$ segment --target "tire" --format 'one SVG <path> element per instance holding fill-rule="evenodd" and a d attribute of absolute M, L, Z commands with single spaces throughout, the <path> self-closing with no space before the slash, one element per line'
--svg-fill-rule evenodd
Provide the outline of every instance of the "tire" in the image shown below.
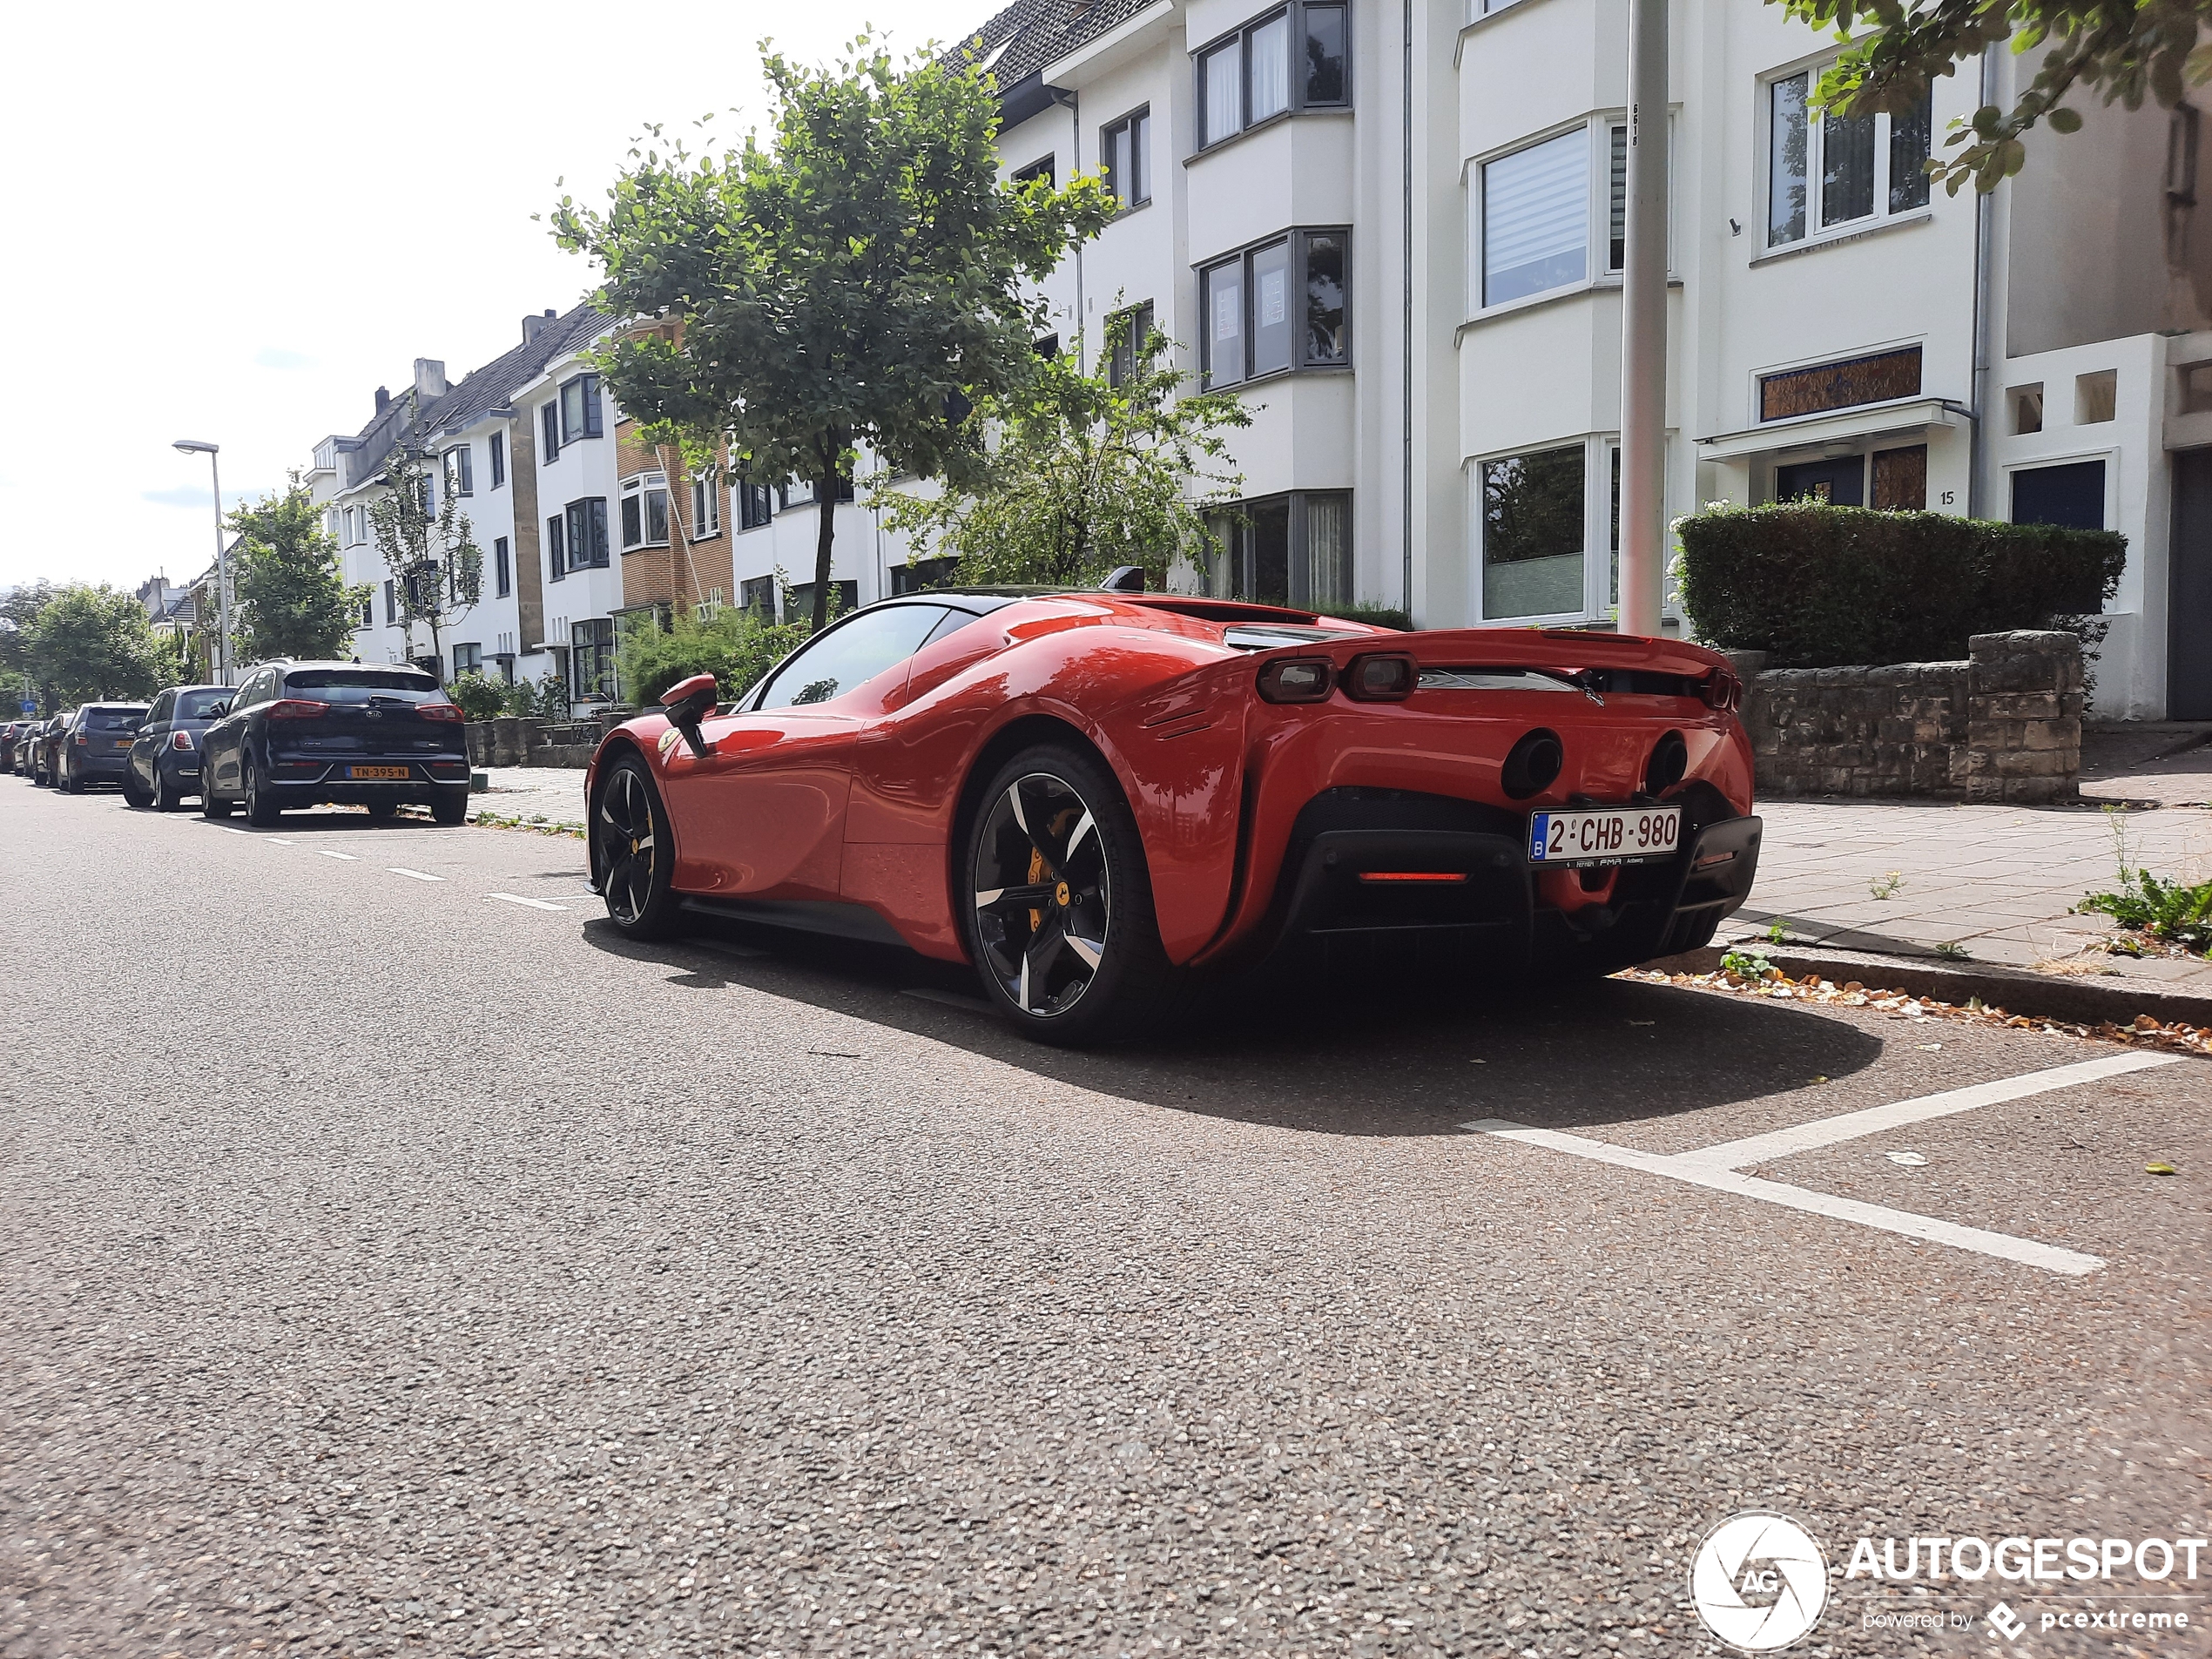
<path fill-rule="evenodd" d="M 672 839 L 666 813 L 645 762 L 633 753 L 616 761 L 601 787 L 592 810 L 592 865 L 610 919 L 625 936 L 640 939 L 662 938 L 675 930 L 679 902 L 672 887 Z"/>
<path fill-rule="evenodd" d="M 469 808 L 469 791 L 465 788 L 455 789 L 441 789 L 433 800 L 431 810 L 434 821 L 440 826 L 458 826 L 466 822 Z"/>
<path fill-rule="evenodd" d="M 1117 1041 L 1161 1031 L 1184 977 L 1170 965 L 1161 945 L 1141 837 L 1121 790 L 1103 760 L 1074 743 L 1049 743 L 1015 755 L 990 779 L 967 819 L 957 898 L 969 951 L 988 1000 L 1025 1035 L 1042 1042 L 1072 1046 Z"/>
<path fill-rule="evenodd" d="M 373 821 L 386 822 L 394 819 L 397 813 L 398 803 L 388 799 L 376 799 L 367 802 L 368 814 Z"/>
<path fill-rule="evenodd" d="M 127 761 L 120 786 L 123 797 L 127 806 L 137 810 L 145 810 L 151 804 L 151 798 L 138 786 L 134 772 Z"/>
<path fill-rule="evenodd" d="M 62 764 L 60 783 L 64 792 L 73 795 L 81 795 L 85 792 L 86 785 L 80 772 L 68 765 L 65 759 Z"/>
<path fill-rule="evenodd" d="M 166 813 L 177 810 L 180 804 L 179 793 L 174 789 L 165 772 L 157 764 L 154 769 L 154 783 L 150 802 L 152 807 L 156 813 Z"/>
<path fill-rule="evenodd" d="M 233 809 L 232 803 L 218 795 L 209 779 L 209 772 L 212 769 L 206 761 L 203 760 L 202 814 L 206 819 L 219 821 L 230 818 Z"/>
<path fill-rule="evenodd" d="M 259 771 L 249 752 L 242 758 L 242 779 L 246 820 L 255 827 L 271 827 L 279 824 L 280 809 L 276 799 L 260 784 Z"/>

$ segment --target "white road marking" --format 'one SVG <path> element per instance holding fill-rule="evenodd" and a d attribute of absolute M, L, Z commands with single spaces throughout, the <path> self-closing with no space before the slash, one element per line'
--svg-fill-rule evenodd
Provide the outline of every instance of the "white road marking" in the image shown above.
<path fill-rule="evenodd" d="M 569 907 L 538 899 L 502 893 L 494 893 L 486 895 L 488 900 L 495 900 L 544 911 L 565 913 Z"/>
<path fill-rule="evenodd" d="M 391 866 L 389 872 L 420 880 L 429 882 L 442 882 L 445 878 L 408 868 Z"/>
<path fill-rule="evenodd" d="M 912 988 L 900 990 L 900 995 L 973 1013 L 989 1015 L 995 1012 L 994 1008 L 982 999 L 927 988 Z"/>
<path fill-rule="evenodd" d="M 332 849 L 320 848 L 314 850 L 323 856 L 347 861 L 359 861 L 357 856 Z"/>
<path fill-rule="evenodd" d="M 1465 1129 L 1673 1179 L 1700 1188 L 1757 1199 L 1787 1208 L 1841 1220 L 2071 1276 L 2086 1275 L 2106 1264 L 2101 1258 L 1749 1176 L 1700 1160 L 1698 1154 L 1669 1156 L 1647 1153 L 1575 1136 L 1494 1119 L 1465 1123 Z"/>
<path fill-rule="evenodd" d="M 282 846 L 292 846 L 298 844 L 291 840 L 280 838 L 264 837 L 266 844 Z"/>
<path fill-rule="evenodd" d="M 246 831 L 226 825 L 218 825 L 214 826 L 226 833 L 242 835 L 248 834 Z"/>
<path fill-rule="evenodd" d="M 2179 1062 L 2181 1055 L 2130 1052 L 2067 1065 L 1845 1114 L 1681 1154 L 1687 1160 L 1723 1170 L 1737 1170 L 1900 1127 L 2140 1070 Z"/>

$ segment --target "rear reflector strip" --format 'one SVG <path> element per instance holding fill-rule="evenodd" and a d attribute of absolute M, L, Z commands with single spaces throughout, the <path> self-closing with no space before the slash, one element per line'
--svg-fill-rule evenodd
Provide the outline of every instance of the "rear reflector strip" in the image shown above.
<path fill-rule="evenodd" d="M 1406 872 L 1363 872 L 1358 876 L 1360 882 L 1370 883 L 1453 884 L 1467 882 L 1468 876 L 1462 873 Z"/>

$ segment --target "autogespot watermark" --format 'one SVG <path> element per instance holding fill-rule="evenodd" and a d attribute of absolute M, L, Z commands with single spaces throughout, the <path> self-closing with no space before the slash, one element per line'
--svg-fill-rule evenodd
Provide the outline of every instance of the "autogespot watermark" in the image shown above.
<path fill-rule="evenodd" d="M 1888 1583 L 1975 1586 L 1994 1580 L 2012 1584 L 2011 1598 L 2035 1602 L 2080 1601 L 2089 1604 L 2018 1611 L 2004 1598 L 1985 1609 L 1868 1608 L 1861 1615 L 1863 1629 L 1908 1631 L 1965 1630 L 1985 1625 L 1987 1638 L 2009 1645 L 2032 1631 L 2078 1630 L 2156 1634 L 2191 1630 L 2191 1611 L 2177 1605 L 2212 1565 L 2212 1540 L 2190 1538 L 1913 1536 L 1901 1539 L 1861 1536 L 1853 1543 L 1843 1577 Z M 1806 1637 L 1819 1623 L 1829 1594 L 1825 1554 L 1808 1530 L 1788 1516 L 1755 1510 L 1730 1516 L 1709 1531 L 1692 1560 L 1688 1589 L 1705 1628 L 1725 1644 L 1749 1654 L 1778 1651 Z M 2131 1604 L 2101 1607 L 2092 1597 Z"/>

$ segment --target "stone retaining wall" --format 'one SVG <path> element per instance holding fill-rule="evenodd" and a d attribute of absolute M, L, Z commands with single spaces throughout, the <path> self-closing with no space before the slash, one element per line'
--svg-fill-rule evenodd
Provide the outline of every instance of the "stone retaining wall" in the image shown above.
<path fill-rule="evenodd" d="M 1730 653 L 1747 685 L 1743 717 L 1753 745 L 1760 792 L 1946 797 L 1976 801 L 2047 802 L 2077 799 L 2084 698 L 2080 643 L 2072 632 L 2033 631 L 1975 636 L 1966 661 L 1800 670 L 1764 670 L 1764 653 Z"/>
<path fill-rule="evenodd" d="M 587 766 L 602 735 L 602 724 L 596 721 L 558 723 L 535 718 L 501 717 L 489 721 L 470 723 L 466 729 L 471 764 L 478 767 L 542 766 L 583 768 Z"/>

